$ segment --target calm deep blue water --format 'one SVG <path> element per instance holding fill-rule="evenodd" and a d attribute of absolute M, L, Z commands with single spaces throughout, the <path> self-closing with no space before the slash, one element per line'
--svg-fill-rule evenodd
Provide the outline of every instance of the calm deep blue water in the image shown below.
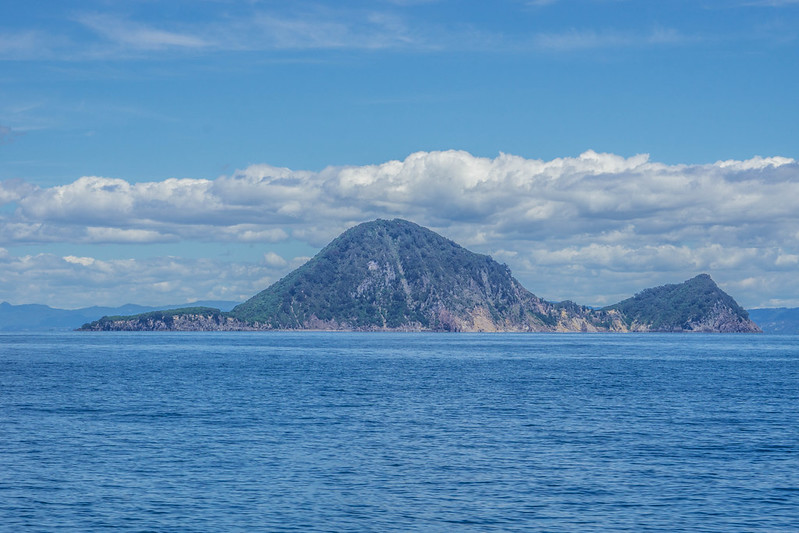
<path fill-rule="evenodd" d="M 208 333 L 0 334 L 0 530 L 97 531 L 112 529 L 139 531 L 799 531 L 799 337 L 755 335 Z"/>

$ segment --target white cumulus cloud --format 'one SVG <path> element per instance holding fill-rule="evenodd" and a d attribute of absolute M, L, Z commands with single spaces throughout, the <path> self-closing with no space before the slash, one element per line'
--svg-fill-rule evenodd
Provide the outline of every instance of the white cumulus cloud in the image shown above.
<path fill-rule="evenodd" d="M 264 257 L 265 263 L 270 266 L 277 267 L 282 267 L 288 264 L 286 260 L 282 257 L 276 253 L 272 251 L 266 253 Z"/>
<path fill-rule="evenodd" d="M 282 274 L 295 265 L 269 248 L 270 244 L 298 242 L 317 249 L 350 226 L 376 218 L 404 217 L 440 232 L 462 244 L 507 261 L 526 286 L 545 297 L 595 303 L 616 294 L 631 293 L 648 285 L 679 281 L 702 271 L 743 291 L 743 302 L 755 306 L 762 301 L 799 299 L 799 286 L 787 276 L 799 256 L 799 215 L 794 204 L 799 195 L 799 162 L 787 157 L 763 157 L 698 165 L 668 165 L 651 160 L 646 154 L 629 157 L 592 151 L 547 161 L 504 154 L 488 158 L 454 150 L 412 153 L 405 159 L 364 166 L 329 167 L 317 173 L 257 164 L 213 180 L 181 179 L 134 183 L 119 178 L 85 177 L 54 187 L 38 187 L 21 182 L 0 185 L 0 199 L 12 207 L 0 213 L 0 245 L 7 248 L 52 243 L 141 245 L 170 242 L 214 242 L 263 247 L 261 267 L 241 263 L 239 271 L 270 267 Z M 741 284 L 744 279 L 782 279 L 782 284 Z"/>

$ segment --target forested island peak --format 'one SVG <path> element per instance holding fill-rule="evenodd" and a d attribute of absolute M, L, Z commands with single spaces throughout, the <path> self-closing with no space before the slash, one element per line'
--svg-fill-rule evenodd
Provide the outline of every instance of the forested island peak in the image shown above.
<path fill-rule="evenodd" d="M 543 300 L 523 287 L 513 276 L 509 268 L 486 255 L 475 253 L 429 229 L 403 219 L 386 220 L 378 219 L 354 226 L 337 237 L 305 264 L 227 313 L 212 309 L 192 309 L 172 311 L 162 317 L 152 313 L 123 317 L 106 317 L 83 326 L 81 330 L 312 330 L 385 331 L 516 331 L 520 332 L 553 331 L 614 332 L 647 331 L 760 332 L 744 310 L 705 273 L 683 283 L 647 289 L 617 304 L 596 310 L 571 302 L 554 303 Z"/>

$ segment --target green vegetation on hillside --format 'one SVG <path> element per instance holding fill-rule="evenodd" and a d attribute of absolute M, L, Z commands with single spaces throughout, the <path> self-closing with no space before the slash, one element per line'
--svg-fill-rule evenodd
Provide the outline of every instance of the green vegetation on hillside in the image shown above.
<path fill-rule="evenodd" d="M 160 311 L 154 311 L 128 316 L 105 316 L 95 322 L 101 325 L 123 320 L 138 323 L 143 325 L 155 321 L 162 321 L 168 326 L 172 324 L 176 316 L 191 315 L 196 315 L 218 317 L 226 315 L 216 308 L 204 307 L 187 307 Z M 80 329 L 86 329 L 94 323 L 87 323 Z"/>
<path fill-rule="evenodd" d="M 513 301 L 518 291 L 507 268 L 487 256 L 474 253 L 425 228 L 403 220 L 378 220 L 357 226 L 339 236 L 307 263 L 264 291 L 234 309 L 230 314 L 240 320 L 265 323 L 277 328 L 300 328 L 314 320 L 331 321 L 352 328 L 397 328 L 414 323 L 424 328 L 446 329 L 447 325 L 437 323 L 436 306 L 456 311 L 474 307 L 475 302 L 486 304 L 492 314 L 499 318 Z"/>
<path fill-rule="evenodd" d="M 633 297 L 603 309 L 616 309 L 622 313 L 629 326 L 634 322 L 649 325 L 651 329 L 664 331 L 679 330 L 691 330 L 691 324 L 700 321 L 711 313 L 716 305 L 726 306 L 744 319 L 748 319 L 748 313 L 736 303 L 734 299 L 721 290 L 707 274 L 701 274 L 681 284 L 670 284 L 644 290 Z"/>

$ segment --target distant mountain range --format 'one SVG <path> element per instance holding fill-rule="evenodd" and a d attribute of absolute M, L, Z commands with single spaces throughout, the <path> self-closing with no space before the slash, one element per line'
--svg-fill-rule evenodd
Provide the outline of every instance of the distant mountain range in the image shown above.
<path fill-rule="evenodd" d="M 507 266 L 498 263 L 488 256 L 474 253 L 430 230 L 404 220 L 377 220 L 359 225 L 343 233 L 305 264 L 271 286 L 229 311 L 197 305 L 190 308 L 151 311 L 131 316 L 107 316 L 80 329 L 101 331 L 114 330 L 338 330 L 361 331 L 640 331 L 761 332 L 743 309 L 704 273 L 683 283 L 648 289 L 616 305 L 595 309 L 569 302 L 554 303 L 543 300 L 527 290 L 513 277 Z"/>
<path fill-rule="evenodd" d="M 67 331 L 76 329 L 88 322 L 110 315 L 131 315 L 165 309 L 185 308 L 186 304 L 173 305 L 162 307 L 151 307 L 132 304 L 128 304 L 118 307 L 101 307 L 95 306 L 72 310 L 59 309 L 39 304 L 12 305 L 3 301 L 0 305 L 0 331 Z M 194 305 L 217 308 L 223 311 L 228 311 L 240 302 L 220 301 L 203 301 L 191 304 Z"/>
<path fill-rule="evenodd" d="M 748 310 L 751 319 L 758 324 L 765 333 L 776 334 L 799 334 L 799 308 L 757 308 Z"/>

